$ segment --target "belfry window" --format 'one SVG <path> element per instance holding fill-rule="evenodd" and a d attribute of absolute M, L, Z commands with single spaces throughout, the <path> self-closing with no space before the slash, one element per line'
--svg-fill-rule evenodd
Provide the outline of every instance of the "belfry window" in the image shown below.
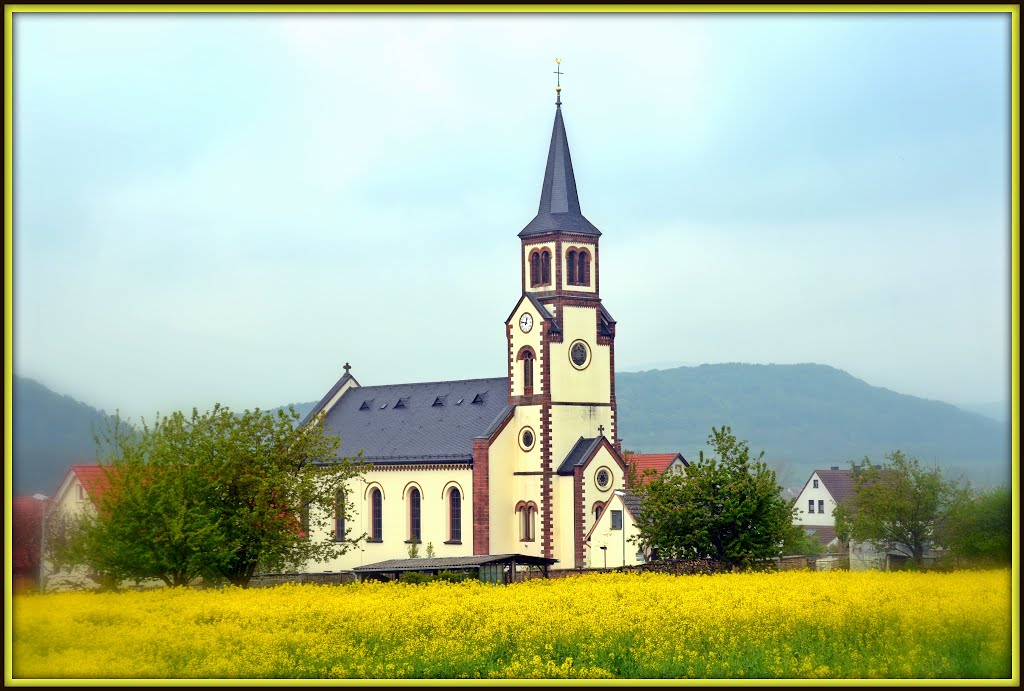
<path fill-rule="evenodd" d="M 541 285 L 541 261 L 540 252 L 535 251 L 530 254 L 530 281 L 531 287 Z"/>
<path fill-rule="evenodd" d="M 577 282 L 577 270 L 578 266 L 577 257 L 577 252 L 574 250 L 570 250 L 567 255 L 567 283 L 574 286 Z"/>
<path fill-rule="evenodd" d="M 590 260 L 589 253 L 583 250 L 579 251 L 577 259 L 578 263 L 576 274 L 576 278 L 577 284 L 586 286 L 590 285 Z"/>
<path fill-rule="evenodd" d="M 551 256 L 549 250 L 544 250 L 541 254 L 541 283 L 547 285 L 551 283 Z"/>

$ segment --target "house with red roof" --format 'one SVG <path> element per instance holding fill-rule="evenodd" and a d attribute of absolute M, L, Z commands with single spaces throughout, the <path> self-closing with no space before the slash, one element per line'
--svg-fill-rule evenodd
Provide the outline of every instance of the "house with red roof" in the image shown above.
<path fill-rule="evenodd" d="M 640 480 L 646 476 L 660 475 L 668 471 L 685 473 L 685 469 L 689 467 L 689 463 L 681 453 L 668 453 L 642 454 L 626 452 L 626 461 L 636 469 L 637 476 Z"/>
<path fill-rule="evenodd" d="M 77 464 L 69 467 L 55 494 L 48 503 L 46 520 L 51 524 L 50 534 L 87 513 L 95 511 L 100 499 L 109 488 L 108 470 L 97 464 Z M 41 572 L 41 586 L 48 590 L 57 590 L 72 587 L 95 587 L 96 584 L 82 568 L 64 572 L 56 570 L 44 560 Z"/>

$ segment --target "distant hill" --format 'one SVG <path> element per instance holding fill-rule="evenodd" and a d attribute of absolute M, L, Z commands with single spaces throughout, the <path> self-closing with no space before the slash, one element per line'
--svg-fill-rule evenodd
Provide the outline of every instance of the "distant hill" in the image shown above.
<path fill-rule="evenodd" d="M 849 467 L 849 461 L 867 457 L 880 462 L 884 454 L 896 449 L 982 485 L 1009 483 L 1010 456 L 1009 425 L 941 402 L 922 399 L 870 385 L 838 369 L 817 364 L 780 365 L 718 364 L 634 373 L 617 373 L 616 391 L 623 448 L 646 452 L 679 450 L 690 460 L 704 449 L 712 426 L 730 425 L 738 438 L 747 440 L 753 452 L 765 451 L 765 460 L 775 467 L 783 484 L 803 483 L 814 468 Z"/>
<path fill-rule="evenodd" d="M 94 432 L 103 428 L 107 417 L 105 413 L 70 397 L 56 393 L 33 379 L 14 376 L 12 384 L 12 400 L 13 494 L 17 497 L 39 493 L 49 496 L 55 493 L 69 466 L 76 463 L 96 463 Z"/>
<path fill-rule="evenodd" d="M 691 462 L 704 449 L 712 426 L 730 425 L 738 438 L 747 440 L 753 452 L 765 451 L 765 459 L 776 471 L 781 485 L 799 488 L 813 469 L 837 465 L 844 468 L 866 455 L 879 462 L 884 454 L 896 448 L 978 485 L 1010 484 L 1009 424 L 944 403 L 917 398 L 870 385 L 836 368 L 815 364 L 786 365 L 717 364 L 617 374 L 615 383 L 623 448 L 639 452 L 680 451 Z M 68 465 L 75 461 L 95 462 L 93 427 L 103 422 L 104 412 L 52 391 L 30 379 L 14 377 L 14 494 L 53 493 Z M 314 407 L 315 402 L 292 404 L 302 418 Z"/>

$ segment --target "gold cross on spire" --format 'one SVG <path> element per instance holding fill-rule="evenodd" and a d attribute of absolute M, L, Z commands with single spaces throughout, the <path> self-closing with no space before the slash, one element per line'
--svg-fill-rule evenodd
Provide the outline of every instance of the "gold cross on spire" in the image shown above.
<path fill-rule="evenodd" d="M 555 58 L 556 68 L 555 74 L 557 75 L 556 80 L 556 105 L 561 106 L 560 97 L 560 93 L 561 89 L 560 84 L 560 79 L 561 73 L 560 68 L 561 58 Z"/>

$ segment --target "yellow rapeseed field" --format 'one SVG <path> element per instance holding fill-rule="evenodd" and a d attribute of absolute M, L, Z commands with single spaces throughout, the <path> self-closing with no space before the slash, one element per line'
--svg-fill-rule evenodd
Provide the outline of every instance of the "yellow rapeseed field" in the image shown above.
<path fill-rule="evenodd" d="M 801 572 L 678 577 L 655 574 L 603 574 L 521 583 L 506 588 L 473 582 L 418 585 L 371 583 L 342 586 L 285 585 L 272 588 L 207 590 L 174 589 L 118 593 L 73 593 L 15 596 L 13 603 L 13 679 L 370 678 L 1006 678 L 1011 676 L 1011 574 L 1004 570 L 953 573 Z"/>

